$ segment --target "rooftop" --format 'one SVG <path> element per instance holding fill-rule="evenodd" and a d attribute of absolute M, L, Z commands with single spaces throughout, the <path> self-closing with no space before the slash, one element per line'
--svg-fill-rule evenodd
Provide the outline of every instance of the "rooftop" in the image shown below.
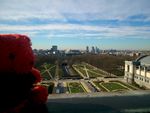
<path fill-rule="evenodd" d="M 143 65 L 150 66 L 150 56 L 148 55 L 143 55 L 145 56 L 140 56 L 140 57 L 136 59 L 136 61 L 141 63 L 141 65 Z"/>

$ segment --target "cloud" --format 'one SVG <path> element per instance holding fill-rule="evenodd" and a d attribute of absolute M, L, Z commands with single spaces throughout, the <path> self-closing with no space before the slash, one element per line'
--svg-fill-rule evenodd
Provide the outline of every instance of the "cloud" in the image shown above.
<path fill-rule="evenodd" d="M 150 10 L 149 3 L 150 5 L 150 0 L 112 0 L 114 1 L 106 0 L 49 0 L 35 0 L 37 1 L 29 0 L 1 0 L 0 9 L 0 33 L 17 33 L 26 34 L 32 37 L 36 37 L 41 36 L 41 37 L 62 38 L 60 37 L 67 38 L 87 38 L 85 39 L 92 38 L 126 38 L 130 37 L 137 38 L 150 38 Z"/>
<path fill-rule="evenodd" d="M 0 15 L 1 19 L 6 20 L 18 20 L 22 19 L 26 20 L 34 18 L 45 19 L 53 19 L 51 20 L 58 19 L 66 21 L 68 20 L 66 19 L 84 20 L 84 21 L 88 20 L 107 19 L 114 19 L 123 20 L 131 16 L 139 14 L 146 15 L 148 19 L 150 16 L 150 6 L 149 8 L 150 1 L 148 0 L 112 0 L 114 1 L 106 0 L 86 0 L 86 3 L 85 0 L 36 0 L 36 2 L 32 0 L 1 0 L 0 9 Z"/>
<path fill-rule="evenodd" d="M 150 28 L 149 26 L 145 27 L 144 26 L 142 27 L 124 26 L 115 27 L 103 26 L 91 26 L 87 25 L 69 24 L 49 24 L 45 25 L 35 25 L 37 26 L 30 25 L 26 26 L 22 25 L 0 25 L 0 32 L 16 32 L 16 31 L 20 33 L 28 33 L 33 36 L 42 35 L 44 36 L 44 34 L 49 35 L 49 37 L 76 37 L 74 38 L 81 37 L 90 37 L 95 38 L 97 37 L 102 38 L 100 37 L 107 38 L 119 38 L 123 37 L 126 38 L 130 37 L 139 38 L 150 38 Z"/>
<path fill-rule="evenodd" d="M 101 27 L 95 26 L 82 25 L 72 24 L 48 24 L 46 25 L 38 25 L 34 26 L 30 25 L 31 26 L 27 25 L 29 26 L 23 25 L 10 25 L 12 26 L 6 25 L 0 25 L 0 26 L 1 31 L 10 30 L 8 31 L 14 30 L 12 31 L 19 30 L 30 30 L 28 31 L 33 30 L 40 30 L 38 31 L 43 30 L 82 30 L 97 31 L 104 30 L 106 29 Z"/>

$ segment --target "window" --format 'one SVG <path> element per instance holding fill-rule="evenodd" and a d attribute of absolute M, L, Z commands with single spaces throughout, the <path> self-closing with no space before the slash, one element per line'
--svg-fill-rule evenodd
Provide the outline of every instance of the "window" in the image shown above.
<path fill-rule="evenodd" d="M 149 80 L 145 80 L 145 82 L 149 83 Z"/>
<path fill-rule="evenodd" d="M 130 68 L 128 64 L 127 68 L 127 72 L 129 72 L 129 68 Z"/>

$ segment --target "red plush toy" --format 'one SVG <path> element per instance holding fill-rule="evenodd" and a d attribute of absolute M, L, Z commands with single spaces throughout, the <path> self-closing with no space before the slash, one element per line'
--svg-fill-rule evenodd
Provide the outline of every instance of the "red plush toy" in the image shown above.
<path fill-rule="evenodd" d="M 29 112 L 35 113 L 33 112 L 39 113 L 41 109 L 40 110 L 40 106 L 44 106 L 42 105 L 45 104 L 47 100 L 48 92 L 46 88 L 42 86 L 38 85 L 35 85 L 40 82 L 41 82 L 41 78 L 40 71 L 39 71 L 33 67 L 34 63 L 34 55 L 32 50 L 31 45 L 30 39 L 26 36 L 25 35 L 13 34 L 0 34 L 0 91 L 0 104 L 2 105 L 0 108 L 0 113 L 31 113 Z"/>

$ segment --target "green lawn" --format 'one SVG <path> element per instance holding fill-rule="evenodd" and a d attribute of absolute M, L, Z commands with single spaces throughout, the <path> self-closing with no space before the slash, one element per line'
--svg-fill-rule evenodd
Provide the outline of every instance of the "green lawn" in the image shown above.
<path fill-rule="evenodd" d="M 45 63 L 38 68 L 40 70 L 43 80 L 50 80 L 51 78 L 47 71 L 46 72 L 46 67 L 54 78 L 55 75 L 56 65 L 52 64 L 49 64 Z"/>
<path fill-rule="evenodd" d="M 91 71 L 87 70 L 88 73 L 90 78 L 100 77 L 102 76 L 98 74 Z"/>
<path fill-rule="evenodd" d="M 107 75 L 105 73 L 98 69 L 94 69 L 91 71 L 93 71 L 100 74 L 105 75 Z"/>
<path fill-rule="evenodd" d="M 70 67 L 70 71 L 71 71 L 73 75 L 77 75 L 78 73 L 72 68 L 74 67 Z"/>
<path fill-rule="evenodd" d="M 48 69 L 54 66 L 54 64 L 49 64 L 45 63 L 44 66 L 48 67 L 46 68 Z"/>
<path fill-rule="evenodd" d="M 88 69 L 95 72 L 103 75 L 104 74 L 106 73 L 103 72 L 99 69 L 95 67 L 94 69 L 94 66 L 89 65 L 85 64 L 87 69 Z"/>
<path fill-rule="evenodd" d="M 138 88 L 135 86 L 129 85 L 131 84 L 125 83 L 117 80 L 113 80 L 109 82 L 116 82 L 120 83 L 129 88 L 133 90 L 137 90 Z"/>
<path fill-rule="evenodd" d="M 108 91 L 99 84 L 101 83 L 97 81 L 93 81 L 93 82 L 96 86 L 100 88 L 100 90 L 105 92 Z"/>
<path fill-rule="evenodd" d="M 53 77 L 55 77 L 56 67 L 57 66 L 54 66 L 50 69 L 49 70 L 50 72 Z"/>
<path fill-rule="evenodd" d="M 104 75 L 105 75 L 105 73 L 98 69 L 84 63 L 80 63 L 82 64 L 77 64 L 73 67 L 75 67 L 85 76 L 87 76 L 86 73 L 84 66 L 87 68 L 87 71 L 90 77 L 92 78 L 96 77 L 100 77 Z M 89 72 L 89 70 L 90 70 L 90 71 Z"/>
<path fill-rule="evenodd" d="M 84 63 L 83 65 L 85 65 L 87 69 L 93 70 L 94 68 L 91 66 Z"/>
<path fill-rule="evenodd" d="M 46 72 L 45 71 L 42 75 L 43 80 L 50 80 L 51 79 L 48 73 Z"/>
<path fill-rule="evenodd" d="M 43 66 L 42 64 L 40 67 L 37 68 L 39 69 L 40 73 L 42 73 L 46 70 L 45 69 Z"/>
<path fill-rule="evenodd" d="M 110 82 L 106 83 L 101 83 L 101 85 L 102 85 L 110 91 L 121 90 L 128 90 L 126 89 L 128 88 L 124 87 L 118 83 L 114 82 Z"/>
<path fill-rule="evenodd" d="M 80 93 L 84 92 L 84 90 L 81 85 L 80 83 L 74 82 L 70 82 L 72 83 L 68 83 L 68 86 L 70 90 L 70 93 Z"/>
<path fill-rule="evenodd" d="M 81 72 L 84 76 L 87 76 L 86 73 L 85 69 L 84 71 L 84 66 L 80 64 L 79 64 L 75 66 L 74 66 L 77 70 Z"/>
<path fill-rule="evenodd" d="M 79 71 L 85 76 L 87 76 L 86 71 L 82 68 L 78 68 Z"/>

